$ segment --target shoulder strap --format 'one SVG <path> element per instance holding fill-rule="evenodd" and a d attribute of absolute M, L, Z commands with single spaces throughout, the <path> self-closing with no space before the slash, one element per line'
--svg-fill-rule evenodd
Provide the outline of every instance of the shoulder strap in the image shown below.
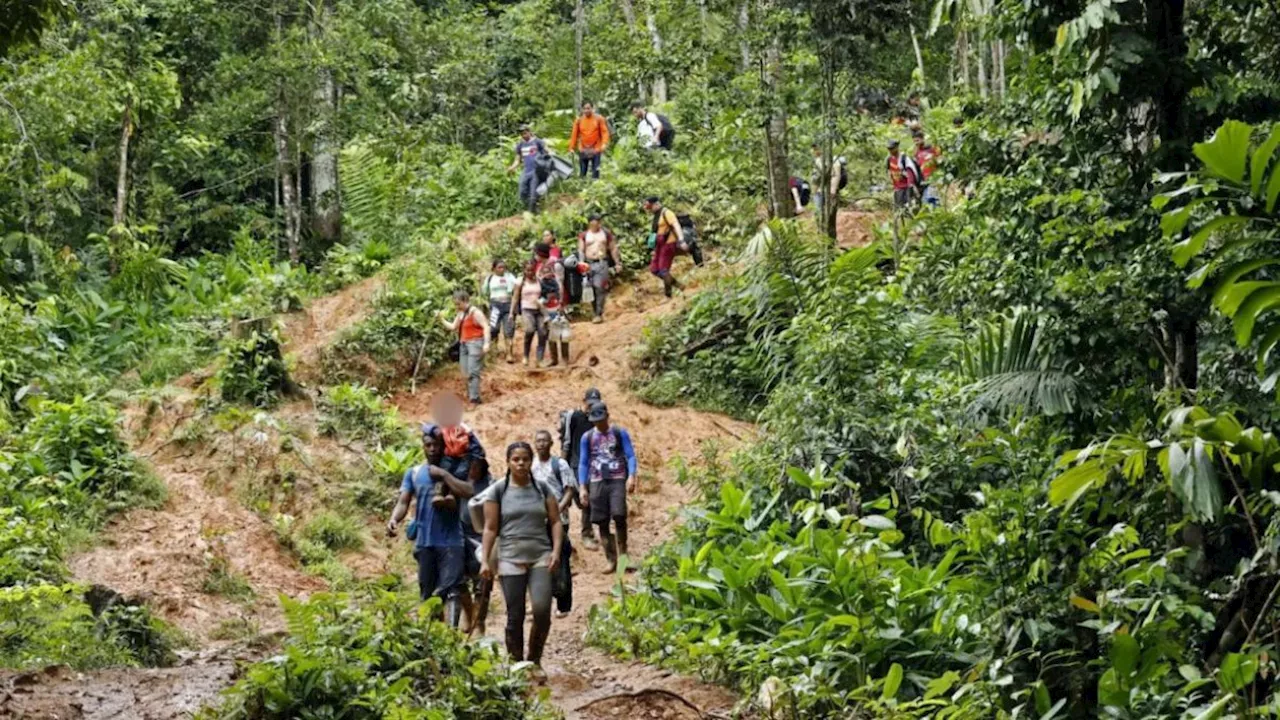
<path fill-rule="evenodd" d="M 563 487 L 564 483 L 560 466 L 559 459 L 553 456 L 550 462 L 552 466 L 554 476 L 558 484 L 559 484 Z"/>

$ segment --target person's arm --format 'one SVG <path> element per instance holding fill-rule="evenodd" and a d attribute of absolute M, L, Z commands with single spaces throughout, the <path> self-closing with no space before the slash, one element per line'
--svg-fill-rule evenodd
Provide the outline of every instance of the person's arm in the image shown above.
<path fill-rule="evenodd" d="M 568 463 L 556 458 L 552 458 L 552 463 L 559 463 L 559 467 L 564 487 L 564 491 L 559 503 L 559 508 L 562 513 L 567 513 L 572 506 L 574 498 L 577 494 L 577 483 L 572 470 L 569 468 Z"/>
<path fill-rule="evenodd" d="M 683 242 L 684 238 L 683 229 L 679 222 L 678 218 L 675 213 L 668 208 L 664 212 L 668 212 L 668 222 L 674 233 L 678 242 Z"/>
<path fill-rule="evenodd" d="M 488 319 L 480 309 L 473 306 L 471 312 L 474 320 L 478 323 L 481 328 L 488 328 Z M 486 354 L 490 350 L 491 339 L 489 333 L 485 333 L 483 349 Z"/>
<path fill-rule="evenodd" d="M 619 429 L 619 435 L 623 451 L 626 458 L 628 469 L 628 492 L 635 492 L 637 482 L 638 464 L 637 459 L 629 433 L 625 430 Z"/>
<path fill-rule="evenodd" d="M 387 524 L 387 532 L 389 537 L 394 535 L 400 523 L 405 517 L 414 494 L 413 483 L 413 477 L 414 469 L 409 469 L 404 476 L 402 482 L 400 495 Z"/>
<path fill-rule="evenodd" d="M 515 158 L 512 164 L 507 168 L 507 172 L 513 172 L 518 169 L 522 161 L 519 145 L 517 144 L 515 151 Z"/>
<path fill-rule="evenodd" d="M 481 577 L 487 580 L 492 580 L 495 569 L 490 566 L 490 559 L 499 531 L 500 515 L 499 506 L 496 500 L 489 498 L 484 504 L 484 529 L 482 539 L 481 566 Z"/>
<path fill-rule="evenodd" d="M 579 464 L 577 477 L 582 478 L 586 481 L 589 481 L 589 475 L 588 471 L 589 465 L 589 437 L 592 433 L 588 431 L 579 439 Z"/>
<path fill-rule="evenodd" d="M 615 266 L 615 271 L 622 268 L 623 264 L 619 248 L 614 235 L 611 231 L 606 231 L 606 239 L 607 249 L 613 258 Z"/>
<path fill-rule="evenodd" d="M 608 147 L 611 141 L 611 137 L 607 120 L 600 116 L 599 122 L 601 127 L 601 141 L 600 152 L 603 153 Z"/>
<path fill-rule="evenodd" d="M 446 329 L 452 332 L 457 332 L 465 313 L 457 313 L 452 321 L 443 318 L 443 313 L 448 310 L 441 312 L 441 322 Z"/>
<path fill-rule="evenodd" d="M 559 566 L 563 540 L 563 536 L 559 510 L 553 495 L 548 494 L 546 498 L 546 505 L 553 547 L 547 567 L 553 574 Z"/>
<path fill-rule="evenodd" d="M 444 482 L 454 495 L 462 499 L 466 499 L 474 496 L 474 488 L 470 480 L 461 480 L 457 478 L 450 473 L 439 467 L 432 465 L 429 470 L 432 478 L 437 481 Z"/>
<path fill-rule="evenodd" d="M 790 189 L 793 198 L 794 208 L 798 211 L 802 208 L 801 197 L 798 188 L 793 185 Z"/>
<path fill-rule="evenodd" d="M 577 146 L 580 136 L 580 130 L 581 118 L 579 118 L 574 121 L 569 139 L 568 148 L 569 152 L 573 152 L 577 150 Z"/>
<path fill-rule="evenodd" d="M 565 282 L 566 274 L 563 262 L 555 262 L 554 267 L 553 274 L 557 282 L 559 290 L 559 307 L 562 310 L 568 306 L 567 300 L 568 296 L 566 290 Z"/>

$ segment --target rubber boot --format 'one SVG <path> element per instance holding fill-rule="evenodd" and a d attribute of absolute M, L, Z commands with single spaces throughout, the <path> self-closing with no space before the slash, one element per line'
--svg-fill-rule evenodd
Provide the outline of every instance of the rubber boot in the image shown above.
<path fill-rule="evenodd" d="M 559 365 L 559 342 L 552 341 L 548 343 L 550 346 L 550 366 L 553 367 Z"/>
<path fill-rule="evenodd" d="M 506 648 L 513 661 L 518 662 L 523 661 L 524 657 L 523 632 L 523 627 L 514 630 L 506 629 L 505 636 Z"/>
<path fill-rule="evenodd" d="M 453 597 L 445 601 L 444 606 L 444 610 L 445 620 L 448 625 L 454 628 L 458 628 L 460 623 L 462 612 L 462 604 L 459 598 Z"/>
<path fill-rule="evenodd" d="M 616 573 L 618 555 L 614 536 L 611 534 L 603 537 L 603 544 L 604 550 L 608 564 L 606 569 L 602 574 L 609 575 Z"/>
<path fill-rule="evenodd" d="M 475 603 L 470 593 L 464 592 L 460 597 L 464 620 L 462 630 L 465 634 L 470 635 L 474 631 L 477 619 Z"/>
<path fill-rule="evenodd" d="M 549 634 L 550 622 L 548 621 L 545 626 L 540 627 L 536 621 L 532 624 L 529 640 L 529 651 L 526 660 L 540 666 L 543 650 Z"/>
<path fill-rule="evenodd" d="M 571 365 L 571 361 L 570 346 L 568 342 L 561 342 L 561 355 L 566 366 Z"/>

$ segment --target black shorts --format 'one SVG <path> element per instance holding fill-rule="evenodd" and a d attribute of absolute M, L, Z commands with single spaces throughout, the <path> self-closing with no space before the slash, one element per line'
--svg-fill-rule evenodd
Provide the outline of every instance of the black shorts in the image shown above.
<path fill-rule="evenodd" d="M 421 600 L 425 600 L 433 595 L 437 595 L 445 599 L 455 598 L 461 590 L 464 568 L 464 559 L 465 549 L 461 547 L 422 547 L 415 550 L 414 555 L 418 562 L 418 576 Z"/>
<path fill-rule="evenodd" d="M 627 518 L 627 478 L 618 479 L 607 479 L 591 483 L 590 488 L 591 519 L 593 523 L 606 523 L 612 518 Z"/>

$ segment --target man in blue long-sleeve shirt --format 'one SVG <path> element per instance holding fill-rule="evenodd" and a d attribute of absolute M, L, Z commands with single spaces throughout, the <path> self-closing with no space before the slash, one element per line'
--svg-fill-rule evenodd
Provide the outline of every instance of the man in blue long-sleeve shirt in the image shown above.
<path fill-rule="evenodd" d="M 627 532 L 627 494 L 635 491 L 637 471 L 637 460 L 629 433 L 625 429 L 610 426 L 608 408 L 602 403 L 595 403 L 588 409 L 588 420 L 594 425 L 594 429 L 584 434 L 580 442 L 578 475 L 581 483 L 589 487 L 592 523 L 597 526 L 609 565 L 604 574 L 615 573 L 619 554 L 628 555 Z M 610 519 L 616 527 L 617 541 L 610 531 Z"/>

